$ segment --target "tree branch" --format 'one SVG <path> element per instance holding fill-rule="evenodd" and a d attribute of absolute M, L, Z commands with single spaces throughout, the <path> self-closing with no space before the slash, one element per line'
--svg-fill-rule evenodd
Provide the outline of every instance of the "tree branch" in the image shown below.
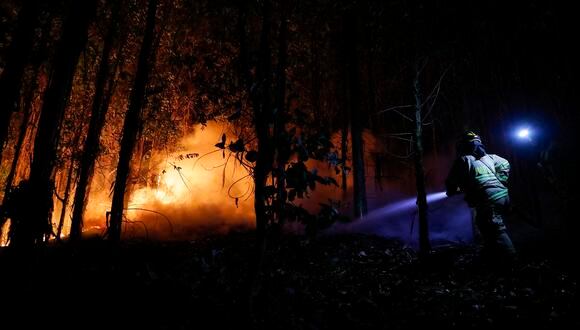
<path fill-rule="evenodd" d="M 392 111 L 399 109 L 410 108 L 414 107 L 414 105 L 401 105 L 399 106 L 394 106 L 380 111 L 376 112 L 377 115 L 380 114 Z"/>

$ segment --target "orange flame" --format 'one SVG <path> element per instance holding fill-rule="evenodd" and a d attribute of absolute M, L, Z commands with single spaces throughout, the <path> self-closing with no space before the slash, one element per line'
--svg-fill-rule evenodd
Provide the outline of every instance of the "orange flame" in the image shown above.
<path fill-rule="evenodd" d="M 193 133 L 183 138 L 173 152 L 167 152 L 163 150 L 155 150 L 149 160 L 149 168 L 145 170 L 148 180 L 144 183 L 134 186 L 127 203 L 125 231 L 127 235 L 143 235 L 166 238 L 186 238 L 201 227 L 223 230 L 239 226 L 253 226 L 254 220 L 252 191 L 253 183 L 248 171 L 233 157 L 228 157 L 228 151 L 223 152 L 214 146 L 228 128 L 212 123 L 205 127 L 197 127 Z M 86 214 L 86 228 L 94 225 L 93 229 L 104 228 L 103 221 L 111 203 L 107 187 L 111 186 L 110 179 L 99 183 L 94 181 Z M 228 132 L 228 141 L 237 138 Z"/>
<path fill-rule="evenodd" d="M 3 225 L 0 229 L 1 234 L 0 237 L 0 247 L 2 247 L 7 246 L 8 242 L 8 233 L 10 225 L 10 219 L 8 219 Z"/>

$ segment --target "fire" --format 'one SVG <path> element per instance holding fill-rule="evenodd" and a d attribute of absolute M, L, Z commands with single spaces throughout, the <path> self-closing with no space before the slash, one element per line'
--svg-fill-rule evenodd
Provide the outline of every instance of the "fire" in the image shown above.
<path fill-rule="evenodd" d="M 221 141 L 222 134 L 226 133 L 227 143 L 238 139 L 224 124 L 210 123 L 205 127 L 197 126 L 191 133 L 183 137 L 171 151 L 154 149 L 148 159 L 145 170 L 134 165 L 131 183 L 129 186 L 126 201 L 124 232 L 129 235 L 187 239 L 198 230 L 210 228 L 224 230 L 240 226 L 253 227 L 255 222 L 253 206 L 253 181 L 247 170 L 227 151 L 218 150 L 214 144 Z M 116 162 L 102 158 L 97 164 L 106 164 L 97 168 L 90 188 L 83 229 L 84 234 L 101 234 L 105 232 L 107 215 L 110 209 Z M 328 199 L 337 200 L 348 198 L 339 187 L 319 185 L 312 197 L 295 202 L 313 212 L 319 209 L 319 202 L 327 202 Z M 334 170 L 327 163 L 310 160 L 308 166 L 319 170 L 321 176 L 335 176 Z M 68 238 L 72 208 L 69 203 L 66 210 L 66 215 L 60 238 Z M 55 199 L 55 210 L 53 214 L 53 230 L 55 234 L 63 203 Z M 376 142 L 368 132 L 365 136 L 365 145 L 371 150 L 375 149 Z M 0 244 L 6 244 L 8 228 L 6 224 Z M 334 134 L 332 140 L 335 145 L 340 145 L 340 134 Z M 348 188 L 352 187 L 352 176 L 348 174 Z M 139 176 L 140 181 L 134 179 Z"/>
<path fill-rule="evenodd" d="M 253 183 L 248 171 L 233 157 L 229 157 L 228 151 L 217 150 L 215 146 L 225 132 L 229 141 L 238 139 L 226 128 L 214 122 L 203 128 L 199 126 L 190 134 L 182 139 L 173 151 L 154 150 L 149 159 L 149 168 L 145 170 L 146 179 L 134 185 L 128 196 L 127 208 L 125 212 L 126 228 L 125 233 L 139 235 L 157 236 L 166 238 L 186 235 L 202 227 L 214 227 L 221 230 L 236 226 L 253 226 L 254 219 L 252 191 Z M 110 209 L 110 191 L 112 176 L 106 180 L 93 183 L 86 214 L 86 226 L 103 226 L 106 212 Z"/>
<path fill-rule="evenodd" d="M 0 234 L 1 232 L 0 239 L 0 247 L 2 247 L 7 246 L 8 240 L 8 233 L 10 225 L 10 219 L 8 219 L 3 225 L 0 229 Z"/>

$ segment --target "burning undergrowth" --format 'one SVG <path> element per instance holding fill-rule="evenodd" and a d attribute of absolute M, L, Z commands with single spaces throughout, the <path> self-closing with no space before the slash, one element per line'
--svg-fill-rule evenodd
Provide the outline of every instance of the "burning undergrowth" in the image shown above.
<path fill-rule="evenodd" d="M 240 165 L 236 159 L 214 146 L 225 133 L 229 140 L 236 137 L 224 126 L 210 122 L 206 127 L 199 126 L 190 134 L 186 136 L 171 150 L 153 150 L 140 161 L 134 174 L 125 214 L 125 235 L 131 237 L 142 237 L 170 239 L 180 239 L 189 238 L 200 230 L 225 231 L 232 228 L 253 226 L 253 183 L 247 169 Z M 104 228 L 104 219 L 110 207 L 109 189 L 112 185 L 111 180 L 105 177 L 94 181 L 86 216 L 88 228 Z"/>

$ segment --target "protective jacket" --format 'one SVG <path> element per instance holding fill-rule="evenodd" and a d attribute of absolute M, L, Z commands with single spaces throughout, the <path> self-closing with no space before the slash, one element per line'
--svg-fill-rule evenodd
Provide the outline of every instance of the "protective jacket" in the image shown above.
<path fill-rule="evenodd" d="M 492 154 L 487 154 L 479 159 L 472 155 L 467 155 L 459 157 L 453 165 L 446 182 L 447 193 L 450 195 L 460 192 L 465 193 L 465 199 L 470 207 L 479 207 L 493 204 L 498 201 L 508 197 L 508 191 L 507 184 L 510 168 L 509 162 L 505 159 L 499 156 Z"/>

